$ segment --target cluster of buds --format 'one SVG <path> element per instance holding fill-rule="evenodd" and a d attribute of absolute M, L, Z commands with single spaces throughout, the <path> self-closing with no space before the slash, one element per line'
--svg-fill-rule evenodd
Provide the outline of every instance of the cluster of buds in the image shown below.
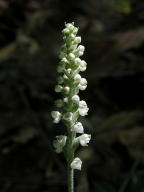
<path fill-rule="evenodd" d="M 87 63 L 79 58 L 79 57 L 83 55 L 85 48 L 83 45 L 78 45 L 81 41 L 81 37 L 77 36 L 78 28 L 74 26 L 74 23 L 66 23 L 63 32 L 62 30 L 63 36 L 64 44 L 61 49 L 59 57 L 60 61 L 58 66 L 57 71 L 60 75 L 57 80 L 57 84 L 54 91 L 62 94 L 62 98 L 55 101 L 55 106 L 61 109 L 58 111 L 52 111 L 53 122 L 58 123 L 62 120 L 68 129 L 68 136 L 63 135 L 57 136 L 54 142 L 55 151 L 58 153 L 63 152 L 69 153 L 69 149 L 70 150 L 74 151 L 79 144 L 82 146 L 87 146 L 92 136 L 84 133 L 84 129 L 82 123 L 78 121 L 78 117 L 87 115 L 89 109 L 85 101 L 80 99 L 79 95 L 78 97 L 79 90 L 85 90 L 87 86 L 87 80 L 81 77 L 79 73 L 85 71 L 87 66 Z M 71 168 L 81 170 L 82 161 L 77 157 L 71 161 Z M 81 134 L 81 135 L 77 137 L 77 134 Z"/>

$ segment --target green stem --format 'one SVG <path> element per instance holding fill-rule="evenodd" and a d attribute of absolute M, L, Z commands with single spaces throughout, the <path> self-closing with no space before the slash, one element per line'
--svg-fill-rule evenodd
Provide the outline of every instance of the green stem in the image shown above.
<path fill-rule="evenodd" d="M 75 170 L 71 169 L 70 164 L 72 162 L 68 162 L 68 192 L 74 192 L 74 171 Z"/>

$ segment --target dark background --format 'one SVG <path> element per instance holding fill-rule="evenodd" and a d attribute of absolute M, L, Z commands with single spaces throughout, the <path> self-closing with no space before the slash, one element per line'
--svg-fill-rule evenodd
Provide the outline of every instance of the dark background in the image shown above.
<path fill-rule="evenodd" d="M 58 62 L 58 56 L 62 43 L 62 36 L 61 31 L 64 26 L 64 22 L 70 22 L 74 21 L 76 26 L 80 27 L 79 34 L 82 38 L 82 42 L 86 47 L 84 58 L 88 64 L 88 70 L 81 75 L 87 78 L 88 82 L 88 87 L 86 91 L 80 93 L 82 99 L 86 100 L 90 109 L 89 114 L 86 118 L 81 119 L 85 128 L 85 132 L 92 134 L 92 139 L 90 145 L 84 148 L 80 147 L 76 154 L 83 160 L 83 167 L 82 171 L 76 171 L 75 178 L 76 192 L 144 192 L 144 91 L 144 2 L 141 0 L 75 0 L 71 1 L 65 0 L 0 0 L 0 192 L 63 192 L 67 191 L 66 173 L 66 162 L 63 156 L 55 154 L 52 146 L 52 142 L 55 136 L 60 134 L 64 134 L 66 130 L 63 124 L 53 125 L 50 113 L 54 108 L 54 100 L 60 96 L 55 94 L 54 90 L 57 74 L 56 69 Z"/>

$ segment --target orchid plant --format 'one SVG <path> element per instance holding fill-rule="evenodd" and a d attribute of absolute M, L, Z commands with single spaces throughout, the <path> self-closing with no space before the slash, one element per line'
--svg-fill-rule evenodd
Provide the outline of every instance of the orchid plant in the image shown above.
<path fill-rule="evenodd" d="M 65 28 L 62 30 L 64 43 L 62 46 L 59 57 L 60 61 L 58 66 L 57 71 L 60 75 L 57 80 L 57 84 L 55 88 L 55 92 L 63 94 L 61 98 L 55 101 L 55 106 L 61 110 L 57 111 L 52 111 L 51 114 L 53 118 L 53 122 L 55 123 L 63 122 L 67 128 L 67 135 L 56 136 L 56 140 L 54 140 L 53 144 L 56 152 L 59 153 L 63 152 L 65 156 L 67 161 L 68 171 L 68 192 L 74 192 L 74 180 L 73 182 L 74 174 L 74 169 L 81 170 L 82 162 L 79 157 L 74 157 L 74 153 L 79 145 L 83 146 L 87 146 L 91 138 L 91 135 L 84 133 L 84 129 L 82 123 L 78 121 L 79 115 L 84 116 L 88 114 L 89 108 L 84 100 L 80 100 L 80 97 L 78 96 L 79 90 L 85 90 L 87 86 L 87 80 L 81 77 L 80 72 L 86 71 L 87 63 L 79 58 L 84 54 L 85 47 L 83 45 L 79 45 L 81 42 L 81 37 L 77 36 L 78 28 L 74 26 L 74 23 L 65 23 Z M 77 136 L 78 133 L 81 136 Z"/>

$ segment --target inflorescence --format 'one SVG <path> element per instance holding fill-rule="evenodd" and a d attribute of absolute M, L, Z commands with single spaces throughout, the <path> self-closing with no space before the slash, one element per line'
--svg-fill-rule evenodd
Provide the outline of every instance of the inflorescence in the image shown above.
<path fill-rule="evenodd" d="M 57 71 L 60 75 L 57 80 L 57 84 L 55 87 L 55 92 L 62 94 L 62 98 L 55 101 L 55 105 L 61 110 L 57 111 L 52 111 L 51 115 L 52 115 L 54 123 L 58 123 L 61 121 L 63 121 L 67 128 L 68 134 L 67 136 L 65 135 L 56 136 L 56 139 L 53 144 L 56 152 L 59 153 L 64 152 L 67 158 L 71 159 L 70 165 L 72 169 L 76 169 L 81 170 L 82 161 L 77 156 L 76 158 L 72 157 L 70 153 L 74 153 L 79 144 L 82 146 L 87 146 L 92 136 L 84 133 L 84 129 L 82 123 L 78 121 L 78 117 L 87 115 L 89 109 L 86 102 L 84 100 L 80 100 L 79 94 L 79 90 L 85 90 L 87 86 L 87 80 L 81 77 L 80 72 L 86 71 L 87 63 L 79 58 L 84 54 L 85 47 L 78 44 L 81 43 L 81 37 L 77 36 L 78 28 L 74 26 L 74 23 L 67 23 L 64 28 L 62 32 L 64 36 L 63 35 L 64 44 L 61 49 L 59 57 L 60 61 L 58 66 Z M 81 135 L 77 137 L 77 134 L 81 134 Z"/>

